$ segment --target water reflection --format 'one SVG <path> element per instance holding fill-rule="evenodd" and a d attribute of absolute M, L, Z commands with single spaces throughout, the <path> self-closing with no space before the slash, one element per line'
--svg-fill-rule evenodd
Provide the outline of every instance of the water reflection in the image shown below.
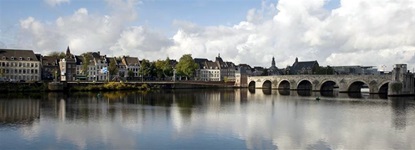
<path fill-rule="evenodd" d="M 284 89 L 279 89 L 278 92 L 280 95 L 290 95 L 290 90 Z"/>
<path fill-rule="evenodd" d="M 264 90 L 258 93 L 253 93 L 248 89 L 228 90 L 164 90 L 144 93 L 140 92 L 111 92 L 89 93 L 49 93 L 43 97 L 34 100 L 28 97 L 15 100 L 0 96 L 1 121 L 9 123 L 26 117 L 11 114 L 31 114 L 28 120 L 38 120 L 37 123 L 30 123 L 30 130 L 24 129 L 14 132 L 7 129 L 11 126 L 0 126 L 0 149 L 25 149 L 35 147 L 39 149 L 49 148 L 54 149 L 105 149 L 210 149 L 376 149 L 383 148 L 411 149 L 415 140 L 411 138 L 404 138 L 415 134 L 414 120 L 409 118 L 415 118 L 415 103 L 413 99 L 403 98 L 389 98 L 389 100 L 382 100 L 375 96 L 362 96 L 357 99 L 350 98 L 348 93 L 327 93 L 313 92 L 303 93 L 294 91 L 274 90 Z M 17 144 L 22 139 L 33 139 L 27 144 Z M 322 100 L 315 102 L 315 96 L 322 96 Z M 36 110 L 31 113 L 25 113 L 26 110 Z M 36 130 L 36 136 L 30 133 Z M 368 143 L 363 141 L 368 139 L 372 141 Z M 14 113 L 20 109 L 22 113 Z M 22 128 L 17 125 L 12 128 Z"/>
<path fill-rule="evenodd" d="M 392 120 L 393 126 L 398 130 L 405 130 L 408 123 L 408 119 L 407 121 L 408 116 L 407 114 L 408 112 L 408 110 L 412 109 L 415 107 L 415 103 L 414 100 L 409 100 L 408 98 L 398 97 L 391 97 L 390 99 L 392 103 L 392 112 L 393 110 Z"/>
<path fill-rule="evenodd" d="M 0 100 L 0 123 L 7 123 L 22 124 L 33 123 L 34 120 L 39 118 L 40 115 L 39 110 L 39 100 L 23 99 L 11 99 L 7 100 Z"/>

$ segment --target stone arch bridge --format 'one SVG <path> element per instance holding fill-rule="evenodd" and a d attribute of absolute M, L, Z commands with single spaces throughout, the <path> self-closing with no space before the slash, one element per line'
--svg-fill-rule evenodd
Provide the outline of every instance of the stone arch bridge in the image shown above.
<path fill-rule="evenodd" d="M 248 77 L 248 83 L 249 88 L 277 89 L 296 90 L 328 91 L 338 88 L 338 92 L 360 92 L 362 87 L 366 87 L 369 88 L 369 93 L 388 93 L 389 83 L 392 82 L 392 75 L 277 75 L 275 76 L 256 76 Z"/>

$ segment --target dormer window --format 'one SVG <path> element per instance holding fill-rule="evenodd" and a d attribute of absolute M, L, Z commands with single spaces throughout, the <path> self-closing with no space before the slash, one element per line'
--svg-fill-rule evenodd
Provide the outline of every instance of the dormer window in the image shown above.
<path fill-rule="evenodd" d="M 12 55 L 11 60 L 14 60 L 14 57 Z"/>
<path fill-rule="evenodd" d="M 19 57 L 19 60 L 23 60 L 22 57 Z"/>
<path fill-rule="evenodd" d="M 6 60 L 6 57 L 4 56 L 3 55 L 2 60 Z"/>
<path fill-rule="evenodd" d="M 28 58 L 26 59 L 30 61 L 32 59 L 30 57 L 26 57 Z"/>

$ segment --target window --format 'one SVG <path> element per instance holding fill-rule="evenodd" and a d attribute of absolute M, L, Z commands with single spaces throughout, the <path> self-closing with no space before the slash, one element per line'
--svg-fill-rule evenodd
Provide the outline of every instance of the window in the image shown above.
<path fill-rule="evenodd" d="M 6 57 L 4 56 L 2 56 L 2 60 L 6 60 Z"/>
<path fill-rule="evenodd" d="M 19 60 L 23 60 L 23 58 L 21 57 L 19 57 Z"/>
<path fill-rule="evenodd" d="M 14 57 L 12 55 L 11 60 L 14 60 Z"/>
<path fill-rule="evenodd" d="M 31 58 L 29 57 L 27 57 L 27 60 L 31 60 Z"/>

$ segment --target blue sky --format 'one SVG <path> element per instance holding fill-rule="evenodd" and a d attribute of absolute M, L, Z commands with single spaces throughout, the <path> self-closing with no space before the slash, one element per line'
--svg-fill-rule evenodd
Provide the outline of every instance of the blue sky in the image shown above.
<path fill-rule="evenodd" d="M 110 56 L 123 55 L 129 55 L 152 60 L 163 59 L 167 56 L 177 60 L 181 55 L 189 53 L 194 57 L 204 57 L 212 60 L 219 52 L 225 60 L 237 63 L 244 63 L 266 67 L 270 65 L 271 58 L 275 57 L 278 67 L 284 67 L 292 64 L 296 56 L 301 60 L 318 60 L 321 65 L 354 65 L 391 66 L 395 63 L 415 64 L 415 30 L 415 1 L 409 0 L 395 1 L 381 0 L 243 0 L 64 0 L 0 0 L 0 48 L 11 48 L 32 49 L 36 52 L 46 54 L 55 51 L 63 51 L 68 45 L 76 55 L 88 51 L 100 51 Z M 367 59 L 374 56 L 378 59 Z"/>

